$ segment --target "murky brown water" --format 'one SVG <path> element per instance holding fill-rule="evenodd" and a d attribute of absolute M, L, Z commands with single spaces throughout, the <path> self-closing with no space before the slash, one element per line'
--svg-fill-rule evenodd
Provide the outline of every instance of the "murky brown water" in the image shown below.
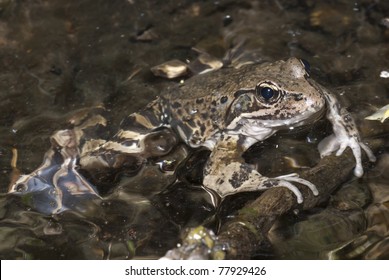
<path fill-rule="evenodd" d="M 49 138 L 55 130 L 66 127 L 68 119 L 82 110 L 103 104 L 107 109 L 113 132 L 124 116 L 141 108 L 155 97 L 170 81 L 154 77 L 149 68 L 170 59 L 193 60 L 198 54 L 191 48 L 201 49 L 221 59 L 233 46 L 242 45 L 241 61 L 270 61 L 295 56 L 309 60 L 316 79 L 340 93 L 342 103 L 355 115 L 364 134 L 376 138 L 388 139 L 388 124 L 362 119 L 389 102 L 389 79 L 380 78 L 381 71 L 389 71 L 389 28 L 383 20 L 389 17 L 389 3 L 382 1 L 257 1 L 145 1 L 130 0 L 112 1 L 21 1 L 1 0 L 0 5 L 0 209 L 0 255 L 2 259 L 79 259 L 158 258 L 179 242 L 179 231 L 186 226 L 194 226 L 213 219 L 214 210 L 207 194 L 199 187 L 198 170 L 207 152 L 197 152 L 185 167 L 178 169 L 177 174 L 170 171 L 160 172 L 158 162 L 151 163 L 135 177 L 124 178 L 116 189 L 101 190 L 108 194 L 106 200 L 94 199 L 77 202 L 73 209 L 56 215 L 40 214 L 34 206 L 48 202 L 5 194 L 15 171 L 10 165 L 17 151 L 17 168 L 23 173 L 30 173 L 40 165 L 44 154 L 50 146 Z M 274 249 L 265 257 L 290 259 L 345 258 L 389 259 L 389 214 L 388 141 L 379 151 L 377 163 L 362 180 L 350 179 L 331 199 L 329 203 L 305 213 L 288 216 L 273 228 L 270 237 Z M 316 144 L 307 144 L 305 138 L 293 136 L 289 139 L 271 139 L 258 148 L 263 159 L 270 163 L 261 167 L 269 172 L 297 170 L 314 165 L 317 159 Z M 166 160 L 173 158 L 180 162 L 192 152 L 182 144 Z M 291 158 L 300 164 L 291 168 Z M 172 186 L 177 175 L 181 182 Z"/>

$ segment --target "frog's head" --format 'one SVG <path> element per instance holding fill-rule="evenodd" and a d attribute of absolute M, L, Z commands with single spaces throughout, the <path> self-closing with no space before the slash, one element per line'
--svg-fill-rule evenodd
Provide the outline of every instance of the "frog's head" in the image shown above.
<path fill-rule="evenodd" d="M 325 101 L 321 88 L 309 79 L 308 64 L 296 58 L 292 58 L 286 61 L 280 61 L 270 64 L 261 65 L 253 67 L 248 78 L 251 87 L 242 89 L 235 92 L 235 99 L 231 104 L 226 117 L 227 129 L 234 131 L 240 130 L 242 134 L 261 140 L 265 138 L 264 131 L 266 135 L 271 134 L 279 130 L 303 125 L 315 121 L 322 113 L 325 106 Z"/>

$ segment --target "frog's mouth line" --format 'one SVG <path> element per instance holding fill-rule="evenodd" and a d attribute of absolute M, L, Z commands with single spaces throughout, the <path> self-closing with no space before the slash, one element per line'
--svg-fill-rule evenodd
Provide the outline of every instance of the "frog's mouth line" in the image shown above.
<path fill-rule="evenodd" d="M 293 129 L 293 128 L 303 126 L 309 123 L 313 123 L 322 118 L 325 112 L 325 106 L 317 111 L 313 112 L 306 112 L 306 114 L 300 114 L 294 117 L 286 119 L 272 120 L 265 120 L 257 118 L 254 116 L 245 118 L 255 126 L 270 128 L 273 128 L 278 130 L 282 130 Z"/>
<path fill-rule="evenodd" d="M 309 114 L 305 114 L 296 116 L 292 118 L 287 119 L 271 120 L 267 120 L 256 118 L 251 114 L 246 117 L 242 113 L 240 120 L 233 122 L 229 125 L 228 130 L 234 134 L 238 133 L 247 136 L 252 137 L 258 140 L 262 140 L 267 137 L 279 130 L 289 130 L 309 124 L 313 123 L 322 118 L 326 110 L 325 111 L 325 106 L 317 111 Z"/>

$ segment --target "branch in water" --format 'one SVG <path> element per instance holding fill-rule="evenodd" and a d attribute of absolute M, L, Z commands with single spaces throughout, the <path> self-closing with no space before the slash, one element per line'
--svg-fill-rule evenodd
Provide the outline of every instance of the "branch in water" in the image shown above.
<path fill-rule="evenodd" d="M 335 189 L 349 178 L 355 165 L 354 157 L 351 151 L 349 149 L 340 156 L 333 155 L 322 158 L 316 166 L 300 174 L 300 177 L 305 179 L 315 184 L 320 194 L 315 197 L 308 189 L 301 187 L 300 189 L 304 197 L 304 203 L 298 204 L 294 195 L 286 188 L 272 188 L 266 191 L 254 201 L 247 203 L 238 213 L 233 219 L 223 224 L 217 237 L 214 242 L 204 242 L 204 237 L 208 240 L 213 237 L 212 232 L 202 227 L 197 228 L 189 232 L 185 238 L 181 247 L 169 251 L 164 258 L 175 259 L 206 259 L 210 258 L 217 259 L 248 259 L 258 252 L 268 244 L 267 237 L 268 232 L 279 217 L 295 209 L 301 209 L 305 210 L 313 208 L 321 201 L 326 200 Z M 383 145 L 383 141 L 377 140 L 371 142 L 369 146 L 374 150 L 376 150 Z M 364 161 L 368 162 L 365 157 Z"/>

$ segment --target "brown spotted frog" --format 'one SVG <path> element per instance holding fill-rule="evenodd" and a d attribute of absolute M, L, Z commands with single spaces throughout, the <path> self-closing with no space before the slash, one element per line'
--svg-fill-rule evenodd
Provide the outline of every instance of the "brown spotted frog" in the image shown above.
<path fill-rule="evenodd" d="M 245 162 L 241 155 L 253 144 L 268 138 L 278 131 L 285 130 L 310 124 L 321 118 L 325 111 L 327 118 L 333 125 L 333 134 L 322 140 L 318 148 L 322 157 L 335 152 L 339 156 L 348 146 L 352 150 L 356 163 L 354 174 L 360 178 L 363 174 L 361 151 L 365 151 L 371 161 L 375 160 L 373 153 L 361 140 L 353 118 L 339 103 L 333 94 L 310 78 L 307 64 L 296 58 L 291 58 L 285 61 L 270 63 L 246 65 L 238 69 L 224 68 L 217 71 L 192 77 L 181 84 L 170 87 L 144 109 L 125 118 L 122 122 L 119 130 L 113 138 L 107 141 L 98 139 L 89 140 L 76 152 L 72 149 L 72 171 L 79 179 L 81 175 L 75 169 L 97 165 L 112 168 L 120 168 L 125 162 L 125 155 L 145 155 L 150 147 L 146 143 L 146 139 L 163 128 L 173 131 L 178 138 L 193 148 L 204 147 L 211 151 L 203 172 L 204 176 L 203 185 L 205 189 L 221 198 L 240 192 L 259 191 L 274 187 L 286 187 L 294 193 L 299 204 L 303 202 L 303 197 L 296 185 L 300 184 L 309 188 L 314 195 L 318 194 L 317 188 L 310 182 L 292 174 L 271 178 L 262 175 L 251 165 Z M 65 147 L 71 143 L 81 145 L 79 140 L 70 140 L 78 137 L 76 133 L 67 130 L 58 132 L 53 138 L 60 138 L 64 135 L 67 140 L 56 140 L 57 146 Z M 170 148 L 162 147 L 154 147 L 158 156 L 170 153 Z M 13 186 L 18 186 L 22 183 L 26 184 L 28 177 L 23 177 Z M 41 170 L 34 173 L 35 178 L 44 174 Z M 74 168 L 78 163 L 80 167 Z M 103 120 L 100 125 L 105 125 Z"/>

